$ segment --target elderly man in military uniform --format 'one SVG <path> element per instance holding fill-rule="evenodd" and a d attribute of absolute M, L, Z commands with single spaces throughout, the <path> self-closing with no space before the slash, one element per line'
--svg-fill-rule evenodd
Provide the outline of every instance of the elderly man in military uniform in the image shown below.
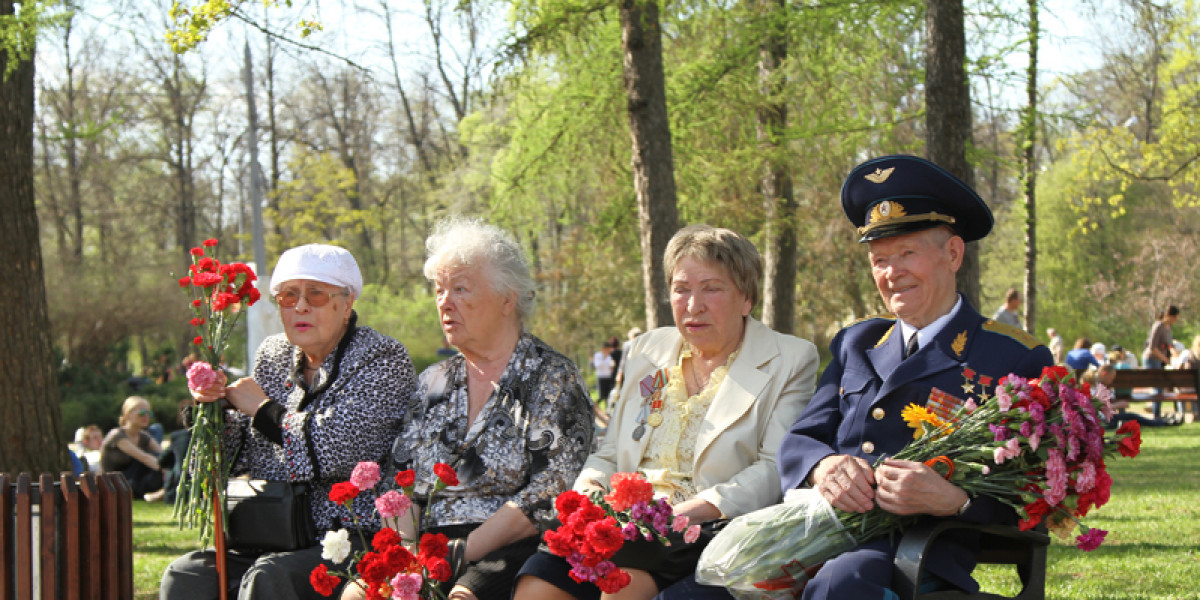
<path fill-rule="evenodd" d="M 841 190 L 843 209 L 868 247 L 873 278 L 890 315 L 864 319 L 841 330 L 831 344 L 832 361 L 823 373 L 815 396 L 784 439 L 777 459 L 784 489 L 812 486 L 834 506 L 845 511 L 864 512 L 875 506 L 896 514 L 966 519 L 974 522 L 1016 523 L 1013 509 L 985 495 L 973 498 L 922 463 L 888 459 L 914 438 L 900 414 L 909 403 L 931 407 L 991 392 L 999 378 L 1011 373 L 1031 378 L 1053 363 L 1050 351 L 1022 330 L 982 317 L 955 288 L 955 276 L 961 265 L 966 243 L 985 237 L 994 223 L 986 204 L 969 186 L 935 164 L 913 156 L 887 156 L 862 163 L 849 174 Z M 826 563 L 804 589 L 804 599 L 887 599 L 897 597 L 889 588 L 895 549 L 891 540 L 886 538 L 862 545 Z M 977 591 L 978 585 L 970 575 L 976 563 L 977 541 L 972 535 L 943 535 L 925 564 L 938 577 L 926 586 Z"/>

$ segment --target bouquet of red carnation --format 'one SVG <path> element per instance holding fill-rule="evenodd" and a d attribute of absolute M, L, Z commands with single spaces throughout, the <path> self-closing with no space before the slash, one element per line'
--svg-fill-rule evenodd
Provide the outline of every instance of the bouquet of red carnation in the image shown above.
<path fill-rule="evenodd" d="M 652 486 L 641 473 L 616 473 L 611 478 L 612 492 L 606 495 L 598 491 L 591 492 L 590 497 L 574 491 L 563 492 L 557 498 L 555 504 L 561 526 L 544 534 L 544 539 L 551 553 L 566 559 L 572 567 L 570 575 L 576 582 L 592 582 L 604 593 L 615 593 L 630 583 L 629 573 L 615 566 L 610 559 L 626 542 L 643 538 L 648 541 L 656 540 L 669 545 L 666 535 L 671 532 L 684 532 L 684 542 L 693 543 L 700 535 L 700 525 L 689 525 L 687 516 L 675 516 L 669 502 L 664 498 L 655 499 Z"/>
<path fill-rule="evenodd" d="M 363 546 L 370 549 L 352 554 L 348 529 L 327 532 L 322 542 L 322 558 L 337 564 L 346 562 L 346 569 L 330 571 L 323 563 L 310 573 L 310 583 L 317 592 L 325 596 L 330 596 L 345 577 L 363 588 L 368 600 L 427 600 L 444 597 L 438 586 L 450 580 L 454 571 L 448 560 L 449 540 L 444 534 L 423 534 L 417 542 L 415 534 L 419 531 L 417 512 L 411 500 L 415 479 L 414 470 L 398 472 L 394 479 L 397 488 L 384 492 L 375 499 L 375 508 L 382 521 L 395 527 L 385 527 L 375 534 L 369 545 L 362 537 Z M 361 528 L 352 505 L 360 492 L 374 488 L 381 478 L 379 465 L 373 462 L 359 462 L 348 481 L 334 484 L 329 499 L 348 508 L 361 537 Z M 433 467 L 437 478 L 429 498 L 445 487 L 458 484 L 457 474 L 448 464 L 438 463 Z M 401 531 L 411 535 L 406 539 Z"/>
<path fill-rule="evenodd" d="M 227 347 L 229 338 L 246 307 L 254 304 L 262 297 L 255 285 L 256 275 L 248 265 L 236 262 L 223 264 L 214 257 L 217 239 L 208 239 L 199 247 L 191 249 L 192 264 L 189 275 L 178 279 L 178 284 L 188 296 L 192 316 L 190 323 L 198 332 L 193 341 L 202 359 L 189 366 L 187 374 L 189 389 L 200 389 L 220 381 L 222 377 L 214 367 Z M 193 410 L 192 434 L 183 466 L 174 512 L 181 526 L 199 527 L 202 543 L 206 544 L 213 539 L 215 513 L 213 498 L 217 499 L 216 506 L 224 506 L 223 496 L 230 465 L 226 463 L 223 451 L 224 421 L 221 408 L 215 403 L 206 403 Z"/>
<path fill-rule="evenodd" d="M 991 378 L 963 368 L 964 391 L 981 390 L 978 398 L 959 399 L 935 389 L 927 406 L 908 405 L 901 415 L 914 431 L 914 440 L 893 458 L 923 462 L 972 496 L 986 495 L 1012 506 L 1021 516 L 1020 528 L 1029 529 L 1044 521 L 1049 530 L 1065 538 L 1078 527 L 1075 546 L 1087 552 L 1101 545 L 1107 531 L 1085 526 L 1079 519 L 1108 502 L 1112 483 L 1103 459 L 1110 455 L 1136 456 L 1140 448 L 1140 425 L 1129 421 L 1107 438 L 1102 420 L 1113 417 L 1109 391 L 1100 385 L 1094 395 L 1088 384 L 1079 385 L 1065 367 L 1046 367 L 1038 379 L 1027 379 L 1012 374 L 1001 379 L 990 396 Z M 920 517 L 894 515 L 877 507 L 865 513 L 847 513 L 833 508 L 813 489 L 791 491 L 783 503 L 735 518 L 707 547 L 696 570 L 700 583 L 725 586 L 738 598 L 791 598 L 793 591 L 803 587 L 823 562 L 862 543 L 901 531 L 918 521 Z M 790 532 L 788 536 L 777 536 L 782 529 Z"/>

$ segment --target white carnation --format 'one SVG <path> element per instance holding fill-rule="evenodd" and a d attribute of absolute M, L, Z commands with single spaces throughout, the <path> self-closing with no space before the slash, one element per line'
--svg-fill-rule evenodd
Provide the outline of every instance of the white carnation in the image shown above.
<path fill-rule="evenodd" d="M 346 528 L 335 531 L 328 531 L 322 541 L 323 550 L 321 555 L 322 559 L 328 560 L 336 564 L 345 561 L 351 551 L 352 547 L 349 538 L 349 532 Z"/>

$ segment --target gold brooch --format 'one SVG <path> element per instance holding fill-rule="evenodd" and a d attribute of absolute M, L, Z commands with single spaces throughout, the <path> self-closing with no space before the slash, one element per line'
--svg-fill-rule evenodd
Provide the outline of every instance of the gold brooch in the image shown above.
<path fill-rule="evenodd" d="M 873 183 L 879 184 L 885 182 L 890 176 L 895 169 L 895 167 L 891 167 L 887 169 L 882 169 L 878 168 L 873 172 L 865 175 L 864 178 Z"/>

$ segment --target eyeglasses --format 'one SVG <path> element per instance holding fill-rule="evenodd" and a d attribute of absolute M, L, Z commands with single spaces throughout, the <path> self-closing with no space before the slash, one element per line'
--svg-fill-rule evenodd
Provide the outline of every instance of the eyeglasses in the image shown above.
<path fill-rule="evenodd" d="M 140 416 L 148 416 L 152 414 L 152 411 L 151 411 L 147 409 L 142 409 L 135 412 Z"/>
<path fill-rule="evenodd" d="M 327 304 L 332 296 L 341 295 L 346 295 L 345 291 L 328 292 L 321 289 L 314 288 L 306 290 L 302 295 L 300 291 L 292 290 L 285 290 L 274 296 L 275 300 L 280 307 L 287 308 L 291 308 L 296 306 L 302 296 L 310 307 L 318 308 Z"/>

